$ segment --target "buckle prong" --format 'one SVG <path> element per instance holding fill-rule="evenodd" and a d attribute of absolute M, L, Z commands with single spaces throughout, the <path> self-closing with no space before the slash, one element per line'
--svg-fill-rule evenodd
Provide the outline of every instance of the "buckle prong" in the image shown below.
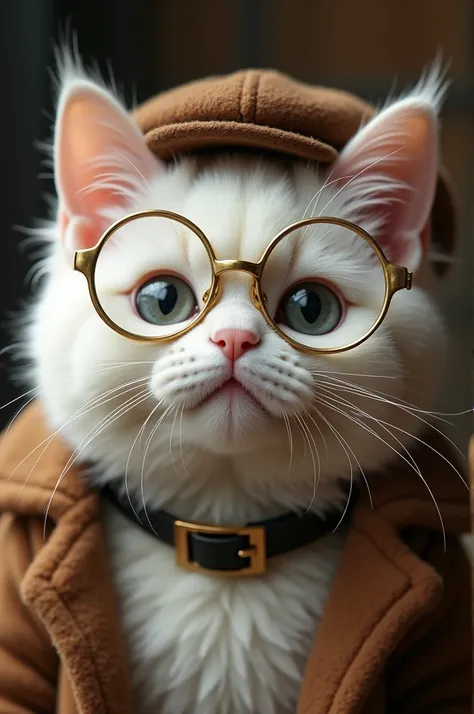
<path fill-rule="evenodd" d="M 238 551 L 238 556 L 242 558 L 250 558 L 254 555 L 255 551 L 255 547 L 252 547 L 247 549 L 241 550 Z"/>

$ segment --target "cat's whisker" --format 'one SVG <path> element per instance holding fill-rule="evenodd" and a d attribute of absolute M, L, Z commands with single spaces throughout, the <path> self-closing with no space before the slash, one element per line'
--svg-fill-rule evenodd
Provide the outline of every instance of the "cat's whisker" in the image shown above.
<path fill-rule="evenodd" d="M 306 457 L 307 449 L 307 444 L 304 432 L 302 428 L 300 423 L 295 418 L 296 415 L 293 415 L 292 419 L 294 420 L 298 429 L 302 435 L 303 437 L 303 448 L 302 461 L 304 461 Z"/>
<path fill-rule="evenodd" d="M 436 413 L 420 409 L 416 407 L 409 402 L 377 390 L 370 390 L 354 383 L 343 380 L 326 380 L 322 379 L 317 382 L 319 387 L 325 386 L 329 387 L 334 391 L 348 393 L 381 402 L 404 410 L 411 415 L 423 421 L 422 417 L 417 416 L 421 413 L 437 419 L 446 423 L 450 423 L 445 420 L 438 417 Z M 437 429 L 432 423 L 424 421 L 427 425 L 436 430 L 444 437 L 448 438 L 444 433 Z M 454 443 L 453 445 L 457 450 L 458 448 Z"/>
<path fill-rule="evenodd" d="M 130 397 L 127 400 L 116 407 L 91 428 L 70 456 L 64 468 L 60 478 L 67 473 L 68 470 L 84 450 L 92 441 L 97 436 L 111 423 L 124 414 L 128 412 L 131 408 L 136 406 L 149 398 L 149 392 L 147 388 Z"/>
<path fill-rule="evenodd" d="M 316 201 L 314 208 L 311 213 L 311 218 L 314 214 L 316 212 L 319 200 L 325 189 L 335 184 L 339 183 L 341 179 L 331 179 L 335 170 L 331 170 L 320 189 L 315 193 L 309 202 L 303 214 L 302 221 L 306 218 L 308 211 L 310 211 L 313 201 Z M 304 239 L 311 225 L 310 223 L 304 230 L 301 239 L 302 241 Z M 342 178 L 351 178 L 349 176 Z M 320 237 L 323 239 L 323 236 Z"/>
<path fill-rule="evenodd" d="M 1 405 L 0 406 L 0 411 L 6 408 L 7 408 L 16 402 L 31 394 L 32 392 L 36 393 L 33 398 L 43 391 L 45 390 L 39 389 L 36 387 L 33 388 L 28 390 L 7 402 Z"/>
<path fill-rule="evenodd" d="M 316 372 L 310 372 L 314 375 L 321 376 L 329 379 L 329 380 L 338 382 L 351 388 L 364 391 L 368 394 L 379 395 L 387 397 L 395 402 L 407 407 L 413 411 L 433 417 L 446 417 L 465 416 L 472 413 L 472 407 L 458 412 L 443 412 L 424 410 L 414 405 L 406 400 L 401 399 L 391 394 L 375 389 L 368 389 L 352 381 L 340 380 L 333 377 L 333 375 L 337 373 Z M 446 420 L 441 419 L 439 420 L 449 424 Z M 345 375 L 348 376 L 360 376 L 358 375 Z M 372 375 L 375 379 L 377 375 Z"/>
<path fill-rule="evenodd" d="M 141 445 L 141 439 L 147 424 L 152 416 L 161 405 L 164 400 L 160 400 L 151 410 L 147 418 L 143 423 L 136 435 L 133 442 L 128 454 L 125 471 L 124 478 L 124 483 L 127 499 L 130 505 L 138 520 L 140 520 L 136 512 L 132 502 L 129 490 L 128 483 L 128 475 L 131 457 L 136 444 L 138 439 Z"/>
<path fill-rule="evenodd" d="M 310 210 L 312 203 L 316 200 L 315 206 L 311 215 L 313 216 L 315 211 L 316 211 L 320 196 L 321 196 L 325 189 L 333 185 L 341 182 L 341 180 L 350 179 L 352 176 L 345 176 L 332 179 L 334 173 L 334 169 L 329 173 L 320 189 L 318 189 L 308 203 L 302 216 L 302 220 L 304 220 Z"/>
<path fill-rule="evenodd" d="M 145 446 L 140 475 L 140 490 L 142 503 L 147 521 L 151 524 L 146 509 L 144 489 L 145 470 L 147 457 L 153 438 L 163 421 L 170 411 L 172 407 L 172 404 L 164 410 L 151 430 L 146 442 Z M 149 416 L 149 418 L 153 415 L 161 404 L 163 400 L 160 400 L 159 404 L 154 408 Z"/>
<path fill-rule="evenodd" d="M 316 408 L 314 404 L 310 404 L 311 407 L 326 424 L 337 440 L 345 453 L 348 460 L 350 472 L 350 484 L 348 497 L 342 514 L 333 532 L 336 532 L 346 515 L 352 496 L 354 476 L 352 460 L 351 460 L 349 452 L 346 446 L 349 448 L 353 456 L 354 455 L 352 450 L 340 433 L 320 411 Z"/>
<path fill-rule="evenodd" d="M 138 447 L 140 448 L 147 424 L 152 416 L 154 415 L 157 410 L 162 404 L 164 400 L 162 398 L 152 409 L 149 415 L 142 425 L 137 435 L 138 441 Z M 150 434 L 145 445 L 145 449 L 147 449 L 150 438 L 152 438 L 151 434 Z M 131 451 L 129 455 L 130 457 Z M 135 445 L 135 440 L 134 443 Z M 133 445 L 132 448 L 133 450 Z"/>
<path fill-rule="evenodd" d="M 322 379 L 318 380 L 318 384 L 328 384 L 333 388 L 342 391 L 349 391 L 370 397 L 374 399 L 379 398 L 389 404 L 404 406 L 414 411 L 428 415 L 435 415 L 435 414 L 426 410 L 422 410 L 411 403 L 395 396 L 395 395 L 374 389 L 369 389 L 357 384 L 358 383 L 337 379 L 331 379 L 330 377 L 327 379 Z"/>
<path fill-rule="evenodd" d="M 389 424 L 390 427 L 396 430 L 409 436 L 414 439 L 421 444 L 425 446 L 430 450 L 441 458 L 449 466 L 451 467 L 458 476 L 468 491 L 470 491 L 470 487 L 460 472 L 454 464 L 441 452 L 430 444 L 424 440 L 402 429 L 402 428 L 392 424 Z M 382 423 L 387 425 L 388 423 L 381 420 L 381 424 Z"/>
<path fill-rule="evenodd" d="M 335 371 L 331 369 L 330 371 L 326 370 L 315 369 L 309 368 L 308 371 L 313 375 L 320 377 L 333 377 L 334 375 L 341 376 L 362 378 L 375 379 L 383 379 L 396 380 L 400 378 L 395 375 L 374 374 L 370 374 L 350 372 L 345 372 Z"/>
<path fill-rule="evenodd" d="M 140 476 L 140 487 L 143 506 L 145 507 L 144 494 L 144 475 L 147 456 L 154 436 L 156 432 L 169 410 L 169 408 L 165 408 L 164 412 L 160 416 L 157 422 L 153 427 L 146 441 L 145 446 Z M 163 398 L 154 407 L 142 426 L 139 433 L 143 434 L 146 425 L 152 416 L 154 415 L 161 405 L 163 401 Z"/>
<path fill-rule="evenodd" d="M 12 417 L 9 422 L 2 434 L 0 442 L 0 452 L 1 454 L 5 440 L 13 425 L 25 408 L 29 406 L 39 395 L 43 390 L 39 390 L 39 391 L 27 400 L 18 410 Z"/>
<path fill-rule="evenodd" d="M 352 448 L 350 446 L 348 442 L 344 438 L 344 440 L 354 459 L 358 467 L 366 486 L 371 506 L 373 510 L 372 494 L 371 493 L 369 484 L 364 470 L 360 462 Z M 305 413 L 322 435 L 321 430 L 315 419 L 306 410 Z M 308 406 L 314 406 L 310 402 Z M 340 434 L 339 431 L 339 435 L 343 438 Z"/>
<path fill-rule="evenodd" d="M 173 434 L 178 414 L 178 408 L 177 408 L 171 427 L 170 431 L 169 440 L 169 448 L 170 460 L 174 471 L 180 479 L 180 475 L 176 467 L 175 461 L 173 457 L 173 443 L 172 445 Z"/>
<path fill-rule="evenodd" d="M 108 427 L 132 409 L 138 406 L 149 399 L 150 394 L 148 388 L 128 400 L 110 413 L 95 426 L 81 442 L 71 455 L 61 473 L 54 488 L 45 510 L 43 535 L 46 539 L 46 530 L 49 511 L 53 500 L 59 486 L 69 470 L 79 458 L 84 451 L 94 439 L 98 436 Z"/>
<path fill-rule="evenodd" d="M 111 361 L 97 362 L 91 371 L 101 371 L 110 367 L 114 369 L 122 367 L 147 366 L 154 366 L 157 360 L 148 360 L 144 361 L 134 360 L 129 361 Z"/>
<path fill-rule="evenodd" d="M 354 411 L 369 420 L 374 421 L 398 443 L 406 454 L 417 474 L 421 476 L 419 468 L 414 458 L 408 449 L 398 437 L 397 438 L 389 428 L 394 426 L 375 417 L 371 414 L 363 410 L 358 406 L 346 399 L 342 399 L 333 395 L 330 396 L 326 395 L 326 399 L 330 399 L 335 402 Z M 343 408 L 340 413 L 356 422 L 362 428 L 380 440 L 397 454 L 403 458 L 399 452 L 391 446 L 375 431 L 366 424 L 355 419 L 353 415 L 349 415 Z M 407 436 L 412 436 L 407 431 Z"/>
<path fill-rule="evenodd" d="M 80 416 L 87 414 L 90 411 L 124 395 L 132 391 L 138 387 L 141 386 L 148 381 L 148 377 L 141 377 L 112 388 L 92 399 L 86 404 L 87 409 Z"/>
<path fill-rule="evenodd" d="M 392 446 L 378 434 L 374 433 L 381 441 L 393 451 L 412 468 L 422 481 L 426 488 L 435 507 L 440 523 L 443 535 L 444 550 L 446 547 L 446 534 L 441 512 L 431 488 L 422 474 L 418 466 L 415 467 L 413 458 L 411 455 L 411 461 L 401 454 Z M 360 426 L 363 426 L 353 416 L 348 414 L 343 410 L 338 408 L 324 400 L 317 398 L 317 401 L 322 404 L 352 421 Z M 374 419 L 377 423 L 380 420 Z M 389 425 L 396 429 L 393 425 Z M 407 435 L 411 436 L 407 431 Z"/>
<path fill-rule="evenodd" d="M 316 200 L 316 204 L 315 209 L 317 206 L 317 202 L 323 190 L 333 183 L 334 181 L 329 182 L 334 172 L 332 169 L 326 178 L 322 186 L 317 190 L 308 203 L 306 207 L 302 216 L 301 220 L 304 220 L 309 212 L 314 201 Z"/>
<path fill-rule="evenodd" d="M 162 414 L 160 416 L 157 423 L 154 424 L 152 429 L 150 433 L 147 438 L 145 445 L 145 449 L 147 452 L 156 432 L 159 427 L 161 423 L 161 419 L 167 412 L 167 407 Z M 161 404 L 163 400 L 161 400 L 160 403 Z"/>
<path fill-rule="evenodd" d="M 83 416 L 93 409 L 121 396 L 125 393 L 133 390 L 129 389 L 114 395 L 109 399 L 104 400 L 103 397 L 107 395 L 111 392 L 115 392 L 124 386 L 128 386 L 129 382 L 125 385 L 121 385 L 101 395 L 95 397 L 87 402 L 74 412 L 62 425 L 62 426 L 40 442 L 18 463 L 9 475 L 8 480 L 10 480 L 16 472 L 19 467 L 27 460 L 39 449 L 44 445 L 43 449 L 29 473 L 23 487 L 25 486 L 34 470 L 50 444 L 67 426 L 75 420 Z"/>
<path fill-rule="evenodd" d="M 393 151 L 380 157 L 363 168 L 355 174 L 337 191 L 333 195 L 321 210 L 318 215 L 319 218 L 327 209 L 332 202 L 334 200 L 339 196 L 341 192 L 348 189 L 349 185 L 351 184 L 364 173 L 368 171 L 378 164 L 382 163 L 388 159 L 392 156 L 401 151 L 401 148 L 398 148 Z"/>
<path fill-rule="evenodd" d="M 326 400 L 330 399 L 334 404 L 334 402 L 342 408 L 347 408 L 368 419 L 375 421 L 400 445 L 416 468 L 418 468 L 414 459 L 406 447 L 393 433 L 388 431 L 374 416 L 366 412 L 349 400 L 333 394 L 330 390 L 324 388 L 320 388 L 324 391 Z M 381 438 L 379 434 L 362 422 L 357 422 L 364 430 L 377 438 Z M 382 443 L 388 445 L 386 441 L 382 439 Z M 344 410 L 344 415 L 349 417 L 349 416 Z M 397 450 L 395 453 L 400 454 Z"/>
<path fill-rule="evenodd" d="M 183 417 L 185 405 L 183 404 L 180 411 L 179 426 L 179 445 L 181 461 L 184 471 L 187 477 L 189 477 L 189 473 L 186 466 L 184 458 L 183 448 L 182 431 L 182 427 Z"/>
<path fill-rule="evenodd" d="M 420 410 L 415 407 L 407 406 L 407 403 L 398 403 L 397 401 L 373 394 L 368 390 L 363 389 L 359 390 L 354 384 L 354 388 L 342 387 L 332 387 L 335 389 L 356 395 L 362 397 L 387 404 L 398 408 L 421 422 L 444 438 L 457 452 L 464 461 L 465 455 L 455 442 L 451 438 L 432 423 L 420 416 Z M 432 415 L 430 412 L 422 411 L 426 415 Z M 323 382 L 319 382 L 320 386 L 322 387 Z"/>
<path fill-rule="evenodd" d="M 145 452 L 143 456 L 142 468 L 140 480 L 144 479 L 145 473 L 145 464 L 148 453 L 150 449 L 151 444 L 156 433 L 163 422 L 165 418 L 170 412 L 173 406 L 174 405 L 168 405 L 160 416 L 157 422 L 153 427 L 146 441 L 145 448 Z"/>
<path fill-rule="evenodd" d="M 324 183 L 320 189 L 315 193 L 309 202 L 303 214 L 302 219 L 303 221 L 310 210 L 313 201 L 316 201 L 314 207 L 311 212 L 311 217 L 314 217 L 321 196 L 324 192 L 324 190 L 332 186 L 341 182 L 341 180 L 351 179 L 351 175 L 339 177 L 335 179 L 330 180 L 333 175 L 334 171 L 333 169 L 326 178 Z M 311 224 L 304 229 L 301 239 L 302 241 L 304 239 L 308 231 L 311 226 Z M 322 241 L 325 238 L 327 234 L 319 236 Z"/>
<path fill-rule="evenodd" d="M 329 458 L 329 454 L 327 442 L 324 434 L 318 423 L 312 418 L 306 410 L 305 409 L 304 413 L 311 418 L 311 419 L 319 434 L 324 445 L 326 457 L 327 460 Z"/>
<path fill-rule="evenodd" d="M 391 445 L 379 434 L 373 429 L 352 414 L 339 407 L 329 403 L 327 399 L 331 399 L 344 407 L 348 407 L 363 417 L 377 422 L 382 429 L 396 442 L 398 443 L 402 450 L 406 453 L 409 465 L 414 469 L 417 474 L 421 477 L 421 472 L 414 458 L 402 441 L 395 436 L 390 430 L 371 415 L 364 412 L 354 405 L 348 403 L 344 404 L 338 400 L 327 395 L 325 400 L 319 400 L 320 402 L 348 419 L 381 442 L 391 450 L 398 456 L 404 458 L 400 452 Z M 364 479 L 368 488 L 368 484 L 364 474 Z M 360 463 L 358 462 L 359 468 L 361 469 Z"/>
<path fill-rule="evenodd" d="M 141 499 L 145 516 L 149 525 L 153 532 L 157 535 L 155 530 L 150 520 L 146 504 L 144 488 L 144 475 L 147 455 L 155 433 L 166 417 L 174 407 L 171 403 L 164 411 L 153 428 L 147 441 L 143 458 L 140 479 L 140 487 Z"/>
<path fill-rule="evenodd" d="M 154 195 L 153 194 L 151 187 L 149 183 L 143 174 L 132 160 L 127 156 L 121 152 L 119 151 L 118 153 L 135 171 L 142 180 L 147 187 L 149 191 L 150 196 Z"/>
<path fill-rule="evenodd" d="M 283 413 L 283 418 L 285 425 L 288 437 L 289 447 L 289 460 L 287 472 L 286 476 L 288 477 L 291 471 L 293 460 L 293 437 L 290 424 L 289 417 Z"/>
<path fill-rule="evenodd" d="M 313 504 L 315 495 L 316 489 L 319 484 L 321 475 L 321 462 L 319 453 L 316 442 L 310 429 L 307 425 L 302 414 L 300 418 L 307 432 L 308 437 L 311 441 L 316 459 L 317 463 L 317 474 L 315 469 L 313 469 L 315 474 L 315 483 L 313 495 L 313 499 L 311 505 Z M 314 459 L 313 460 L 313 467 L 315 466 Z M 306 412 L 305 413 L 306 416 L 310 416 Z"/>
<path fill-rule="evenodd" d="M 317 486 L 319 485 L 320 477 L 320 458 L 314 438 L 303 417 L 296 414 L 292 416 L 297 422 L 301 424 L 302 432 L 303 436 L 306 436 L 307 441 L 313 465 L 313 491 L 312 498 L 305 514 L 309 512 L 314 502 L 316 494 Z"/>

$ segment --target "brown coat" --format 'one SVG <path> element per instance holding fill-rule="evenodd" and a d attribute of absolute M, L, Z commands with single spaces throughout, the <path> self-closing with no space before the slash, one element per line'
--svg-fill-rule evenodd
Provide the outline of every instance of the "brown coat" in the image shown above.
<path fill-rule="evenodd" d="M 447 553 L 443 552 L 443 542 L 438 516 L 425 486 L 409 468 L 395 467 L 387 477 L 370 479 L 375 509 L 364 494 L 355 510 L 353 524 L 312 649 L 301 691 L 297 714 L 467 714 L 471 711 L 472 685 L 469 569 L 455 534 L 469 529 L 468 491 L 457 476 L 440 457 L 425 447 L 415 457 L 440 507 L 447 533 Z M 0 455 L 0 648 L 0 713 L 7 714 L 133 714 L 125 651 L 100 517 L 100 499 L 81 479 L 78 471 L 71 469 L 50 497 L 70 453 L 57 438 L 30 452 L 50 434 L 39 404 L 25 410 L 3 439 Z M 49 516 L 45 540 L 43 529 L 46 508 Z M 437 440 L 434 448 L 445 449 Z"/>

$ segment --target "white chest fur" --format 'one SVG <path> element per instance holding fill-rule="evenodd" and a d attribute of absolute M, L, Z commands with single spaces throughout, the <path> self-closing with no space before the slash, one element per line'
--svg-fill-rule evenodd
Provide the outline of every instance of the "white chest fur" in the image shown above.
<path fill-rule="evenodd" d="M 118 593 L 131 670 L 135 714 L 294 714 L 302 674 L 344 542 L 344 533 L 333 534 L 300 551 L 272 560 L 269 571 L 264 578 L 223 580 L 181 570 L 175 565 L 173 551 L 129 522 L 115 510 L 106 508 L 105 522 L 114 579 Z"/>

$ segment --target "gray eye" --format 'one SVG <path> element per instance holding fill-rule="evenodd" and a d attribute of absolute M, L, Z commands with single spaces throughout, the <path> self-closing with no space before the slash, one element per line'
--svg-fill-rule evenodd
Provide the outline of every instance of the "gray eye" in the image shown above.
<path fill-rule="evenodd" d="M 148 323 L 165 326 L 185 321 L 193 316 L 197 308 L 197 302 L 194 294 L 188 284 L 178 277 L 166 275 L 154 276 L 137 291 L 135 298 L 135 303 L 138 314 Z"/>
<path fill-rule="evenodd" d="M 337 327 L 343 315 L 343 307 L 339 298 L 328 286 L 315 282 L 306 282 L 293 287 L 286 295 L 281 304 L 279 312 L 283 317 L 283 321 L 292 329 L 300 333 L 315 336 L 329 333 Z"/>

